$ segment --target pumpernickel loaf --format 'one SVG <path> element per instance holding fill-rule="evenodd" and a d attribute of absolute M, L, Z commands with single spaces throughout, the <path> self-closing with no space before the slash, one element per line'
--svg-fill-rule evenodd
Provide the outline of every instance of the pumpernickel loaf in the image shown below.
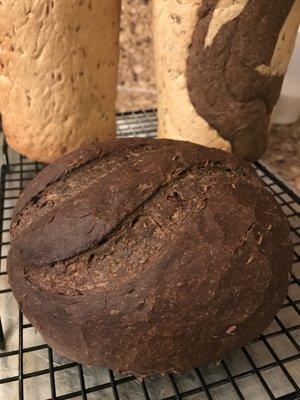
<path fill-rule="evenodd" d="M 225 152 L 185 142 L 143 139 L 119 139 L 109 141 L 72 153 L 44 169 L 27 187 L 18 202 L 14 212 L 11 230 L 12 244 L 8 259 L 8 272 L 13 291 L 25 315 L 44 338 L 57 352 L 73 360 L 87 364 L 98 364 L 122 371 L 130 371 L 142 376 L 157 372 L 180 371 L 222 358 L 238 346 L 244 345 L 261 333 L 269 324 L 282 303 L 287 290 L 292 254 L 288 223 L 272 195 L 266 190 L 249 164 Z"/>

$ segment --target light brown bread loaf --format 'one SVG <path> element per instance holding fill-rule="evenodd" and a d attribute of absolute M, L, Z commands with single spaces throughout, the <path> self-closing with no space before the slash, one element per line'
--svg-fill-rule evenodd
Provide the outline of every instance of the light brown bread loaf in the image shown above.
<path fill-rule="evenodd" d="M 278 98 L 284 75 L 288 65 L 300 19 L 300 0 L 206 0 L 155 0 L 154 5 L 154 42 L 158 91 L 159 137 L 188 140 L 201 144 L 233 151 L 237 154 L 251 160 L 259 158 L 266 149 L 270 116 L 274 105 Z"/>
<path fill-rule="evenodd" d="M 118 42 L 119 28 L 120 0 L 63 0 L 41 0 L 31 1 L 0 1 L 0 110 L 2 115 L 4 131 L 8 142 L 13 148 L 32 159 L 49 162 L 61 155 L 95 140 L 109 138 L 115 136 L 115 103 L 117 88 Z"/>

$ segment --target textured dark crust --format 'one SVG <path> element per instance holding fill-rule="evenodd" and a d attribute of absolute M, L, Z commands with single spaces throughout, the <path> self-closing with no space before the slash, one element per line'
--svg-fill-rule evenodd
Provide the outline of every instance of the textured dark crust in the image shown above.
<path fill-rule="evenodd" d="M 170 370 L 181 371 L 210 361 L 219 360 L 238 346 L 244 345 L 263 331 L 271 321 L 283 301 L 287 288 L 292 255 L 288 224 L 272 195 L 265 189 L 248 163 L 224 152 L 184 142 L 166 140 L 122 139 L 101 144 L 84 151 L 78 151 L 43 170 L 27 188 L 19 201 L 13 223 L 18 219 L 18 231 L 12 227 L 13 242 L 8 259 L 8 272 L 13 291 L 27 318 L 57 352 L 73 360 L 87 364 L 97 364 L 142 375 Z M 84 212 L 71 201 L 50 209 L 48 218 L 34 210 L 30 224 L 23 227 L 22 214 L 37 195 L 42 196 L 46 186 L 55 188 L 54 181 L 61 179 L 84 160 L 98 159 L 100 164 L 114 152 L 119 152 L 118 171 L 111 170 L 89 189 L 90 197 L 87 203 L 85 189 L 75 197 L 85 204 Z M 85 230 L 87 225 L 96 226 L 97 238 Z M 72 232 L 64 215 L 73 222 Z M 80 274 L 86 277 L 80 282 Z M 55 229 L 50 228 L 55 220 Z"/>
<path fill-rule="evenodd" d="M 235 154 L 250 160 L 258 159 L 266 149 L 268 141 L 268 129 L 272 110 L 279 97 L 283 76 L 262 76 L 255 68 L 261 65 L 270 65 L 280 31 L 294 4 L 295 0 L 249 0 L 244 9 L 238 17 L 224 25 L 214 39 L 212 45 L 205 48 L 205 38 L 218 0 L 206 0 L 199 10 L 199 18 L 193 36 L 187 64 L 187 81 L 190 99 L 198 114 L 217 130 L 220 136 L 231 143 Z"/>
<path fill-rule="evenodd" d="M 39 173 L 39 178 L 31 181 L 18 201 L 13 213 L 13 219 L 29 202 L 34 200 L 46 187 L 69 174 L 75 169 L 80 167 L 87 163 L 91 162 L 92 160 L 104 157 L 108 154 L 121 151 L 123 149 L 134 147 L 147 145 L 149 143 L 153 144 L 153 140 L 136 138 L 132 139 L 123 140 L 117 139 L 107 141 L 100 144 L 96 143 L 84 149 L 80 149 L 60 158 L 54 163 L 49 165 Z"/>

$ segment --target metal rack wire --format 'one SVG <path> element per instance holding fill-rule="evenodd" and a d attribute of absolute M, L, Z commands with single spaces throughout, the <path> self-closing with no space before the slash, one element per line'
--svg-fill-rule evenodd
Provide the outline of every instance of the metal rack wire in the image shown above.
<path fill-rule="evenodd" d="M 218 399 L 265 400 L 272 399 L 291 400 L 300 399 L 300 222 L 299 214 L 300 208 L 299 197 L 265 166 L 259 163 L 255 165 L 260 177 L 281 205 L 291 224 L 292 234 L 295 246 L 293 271 L 290 277 L 289 293 L 280 311 L 267 331 L 248 346 L 238 350 L 217 365 L 212 365 L 195 369 L 180 375 L 172 374 L 150 377 L 140 382 L 132 375 L 120 375 L 110 370 L 99 368 L 90 368 L 67 360 L 54 353 L 43 341 L 19 310 L 13 297 L 8 282 L 6 268 L 6 258 L 10 242 L 9 229 L 12 210 L 21 191 L 27 183 L 43 166 L 38 163 L 32 162 L 13 152 L 4 144 L 5 161 L 1 171 L 0 189 L 1 259 L 0 284 L 0 314 L 2 321 L 4 336 L 0 337 L 0 347 L 4 345 L 4 337 L 6 345 L 0 352 L 0 399 L 11 400 L 43 400 L 47 399 L 60 400 L 77 398 L 86 399 L 118 399 L 172 400 L 187 399 L 191 400 Z M 118 135 L 123 136 L 154 136 L 156 129 L 156 115 L 154 110 L 122 114 L 118 116 Z"/>

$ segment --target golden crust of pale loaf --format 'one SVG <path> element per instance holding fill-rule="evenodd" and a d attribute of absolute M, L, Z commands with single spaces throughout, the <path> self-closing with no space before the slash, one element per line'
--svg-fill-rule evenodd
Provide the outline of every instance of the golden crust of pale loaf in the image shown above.
<path fill-rule="evenodd" d="M 115 103 L 117 88 L 118 40 L 119 28 L 120 0 L 99 0 L 95 2 L 81 0 L 76 2 L 69 0 L 51 2 L 39 0 L 34 2 L 20 1 L 14 2 L 2 2 L 0 6 L 0 55 L 1 59 L 0 74 L 0 106 L 4 131 L 6 135 L 8 143 L 18 151 L 32 159 L 46 162 L 50 162 L 59 156 L 94 141 L 115 137 Z"/>

